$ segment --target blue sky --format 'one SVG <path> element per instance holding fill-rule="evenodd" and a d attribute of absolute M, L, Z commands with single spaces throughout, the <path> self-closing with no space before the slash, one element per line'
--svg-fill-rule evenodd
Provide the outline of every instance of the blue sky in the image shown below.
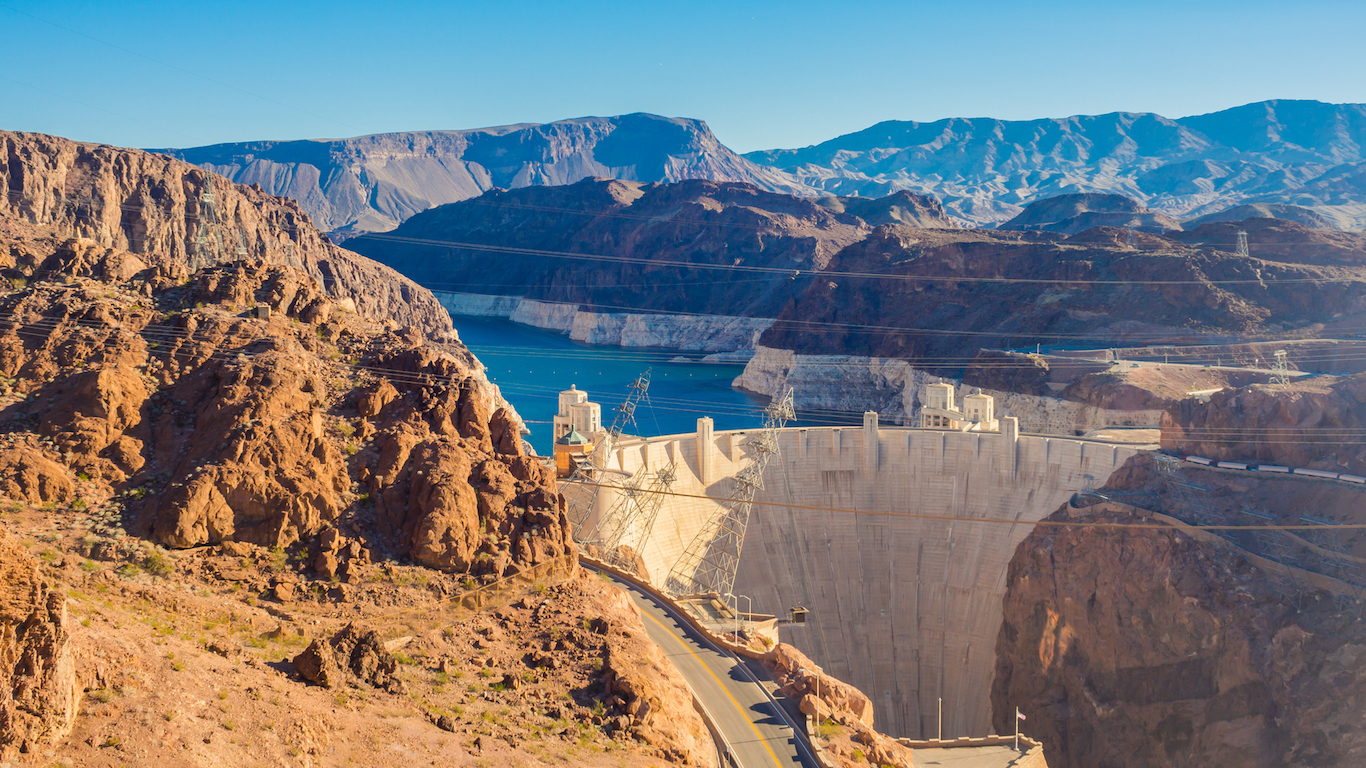
<path fill-rule="evenodd" d="M 1020 119 L 1120 111 L 1152 111 L 1176 118 L 1269 98 L 1304 98 L 1340 102 L 1366 102 L 1366 2 L 1167 2 L 803 2 L 424 2 L 70 2 L 66 0 L 0 0 L 0 127 L 145 148 L 248 140 L 348 136 L 387 131 L 466 128 L 638 111 L 705 119 L 724 143 L 739 151 L 808 145 L 888 119 L 933 120 L 954 115 Z"/>

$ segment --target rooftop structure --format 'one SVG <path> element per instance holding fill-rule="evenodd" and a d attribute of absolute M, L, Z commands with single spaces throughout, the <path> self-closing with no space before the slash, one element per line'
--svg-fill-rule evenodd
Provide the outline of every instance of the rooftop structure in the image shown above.
<path fill-rule="evenodd" d="M 955 407 L 955 385 L 945 382 L 936 382 L 926 386 L 920 414 L 919 427 L 960 431 L 995 432 L 1000 430 L 1000 423 L 994 414 L 994 398 L 977 390 L 963 398 L 962 408 Z"/>
<path fill-rule="evenodd" d="M 559 411 L 553 418 L 553 452 L 558 476 L 566 477 L 573 473 L 577 466 L 591 456 L 596 445 L 603 436 L 600 404 L 588 401 L 588 394 L 572 385 L 570 389 L 559 393 Z"/>

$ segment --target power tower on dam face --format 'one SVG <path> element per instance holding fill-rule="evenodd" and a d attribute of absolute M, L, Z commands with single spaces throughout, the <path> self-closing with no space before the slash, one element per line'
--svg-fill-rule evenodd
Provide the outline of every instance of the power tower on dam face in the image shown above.
<path fill-rule="evenodd" d="M 726 594 L 732 592 L 755 495 L 763 486 L 763 474 L 770 461 L 778 453 L 778 433 L 794 415 L 793 390 L 789 387 L 782 397 L 772 402 L 765 410 L 764 430 L 751 443 L 750 461 L 733 477 L 735 489 L 731 497 L 701 528 L 671 570 L 665 586 L 672 595 L 681 596 L 711 593 Z"/>
<path fill-rule="evenodd" d="M 602 559 L 617 568 L 642 575 L 644 567 L 638 567 L 638 559 L 652 531 L 662 505 L 677 476 L 676 462 L 670 461 L 668 465 L 654 474 L 646 485 L 647 471 L 643 468 L 622 484 L 612 508 L 598 519 L 590 532 L 583 537 L 584 546 L 592 553 L 596 550 Z"/>
<path fill-rule="evenodd" d="M 587 493 L 577 495 L 569 499 L 569 517 L 574 538 L 581 545 L 585 544 L 589 535 L 598 532 L 584 530 L 591 516 L 605 478 L 605 469 L 612 450 L 618 442 L 626 425 L 635 423 L 635 410 L 642 399 L 647 399 L 652 369 L 647 369 L 629 385 L 626 399 L 616 408 L 613 421 L 606 433 L 597 443 L 587 460 L 579 463 L 568 480 L 567 486 L 580 485 L 589 488 Z"/>

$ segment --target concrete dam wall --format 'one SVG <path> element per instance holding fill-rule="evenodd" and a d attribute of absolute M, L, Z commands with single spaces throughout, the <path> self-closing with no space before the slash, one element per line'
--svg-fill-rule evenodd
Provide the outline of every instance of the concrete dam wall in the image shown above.
<path fill-rule="evenodd" d="M 943 736 L 982 735 L 991 729 L 989 697 L 1008 561 L 1031 526 L 910 517 L 921 514 L 998 521 L 1037 521 L 1056 510 L 1092 476 L 1097 486 L 1138 449 L 1130 446 L 1068 438 L 1017 435 L 1015 419 L 1002 419 L 1002 432 L 990 433 L 879 427 L 871 412 L 862 427 L 785 429 L 779 433 L 780 458 L 770 462 L 747 532 L 734 592 L 752 597 L 754 611 L 781 614 L 800 604 L 812 609 L 807 624 L 782 626 L 780 635 L 832 674 L 861 688 L 875 702 L 878 727 L 891 734 L 916 738 L 936 737 L 937 699 L 943 697 Z M 709 419 L 701 419 L 697 434 L 623 440 L 610 457 L 610 469 L 657 471 L 675 460 L 678 476 L 673 492 L 726 497 L 733 495 L 732 475 L 745 465 L 755 431 L 712 433 Z M 662 588 L 672 566 L 719 504 L 708 499 L 667 496 L 641 555 L 652 583 Z M 888 513 L 860 514 L 770 506 L 774 503 Z M 601 512 L 614 503 L 615 491 L 604 489 L 595 508 Z"/>

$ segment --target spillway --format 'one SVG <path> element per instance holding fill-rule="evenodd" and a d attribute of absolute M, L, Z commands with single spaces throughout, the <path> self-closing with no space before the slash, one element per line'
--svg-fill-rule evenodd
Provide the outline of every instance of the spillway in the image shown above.
<path fill-rule="evenodd" d="M 965 432 L 880 426 L 871 412 L 862 427 L 784 429 L 778 433 L 779 458 L 770 463 L 749 524 L 734 591 L 752 598 L 755 611 L 781 614 L 800 604 L 812 610 L 806 624 L 781 627 L 782 639 L 800 648 L 829 673 L 859 687 L 874 701 L 879 729 L 900 737 L 936 737 L 938 699 L 943 698 L 943 736 L 980 735 L 991 730 L 990 691 L 1007 565 L 1016 547 L 1032 528 L 1003 521 L 1037 521 L 1054 511 L 1091 479 L 1098 485 L 1139 449 L 1133 446 L 1078 439 L 1018 434 L 1014 418 L 1001 419 L 1001 432 Z M 722 498 L 733 495 L 731 476 L 745 465 L 755 431 L 712 432 L 710 419 L 700 419 L 698 432 L 647 439 L 623 438 L 609 458 L 609 468 L 621 472 L 656 471 L 674 460 L 678 474 L 673 491 Z M 667 496 L 641 556 L 652 583 L 662 588 L 671 568 L 718 503 L 706 498 Z M 614 491 L 603 490 L 596 506 L 600 513 L 613 504 Z M 776 504 L 861 511 L 874 514 L 795 508 Z"/>

